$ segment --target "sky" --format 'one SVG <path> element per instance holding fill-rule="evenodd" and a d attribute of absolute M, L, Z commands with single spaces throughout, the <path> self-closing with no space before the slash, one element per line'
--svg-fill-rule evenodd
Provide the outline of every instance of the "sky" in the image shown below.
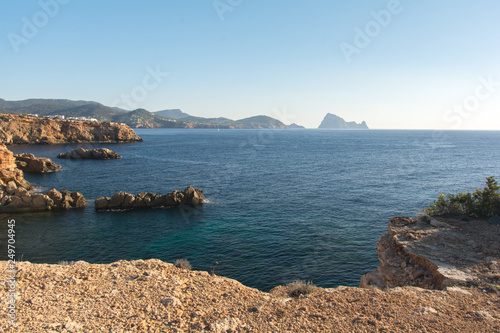
<path fill-rule="evenodd" d="M 144 1 L 122 0 L 44 0 L 36 1 L 0 0 L 0 98 L 11 100 L 34 98 L 56 98 L 76 100 L 90 100 L 127 109 L 144 108 L 150 111 L 178 108 L 191 115 L 237 119 L 258 115 L 267 115 L 289 124 L 294 122 L 312 129 L 318 127 L 326 113 L 334 113 L 347 121 L 366 122 L 372 129 L 465 129 L 500 130 L 500 2 L 492 0 L 476 1 L 450 0 L 369 0 L 347 1 L 321 0 L 156 0 Z"/>

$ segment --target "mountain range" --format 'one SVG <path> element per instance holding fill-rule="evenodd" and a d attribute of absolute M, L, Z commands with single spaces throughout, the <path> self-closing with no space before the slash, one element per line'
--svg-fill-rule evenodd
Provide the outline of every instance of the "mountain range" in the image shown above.
<path fill-rule="evenodd" d="M 40 116 L 56 116 L 93 118 L 99 121 L 123 123 L 133 128 L 201 128 L 234 129 L 301 129 L 305 127 L 295 124 L 286 125 L 277 119 L 262 115 L 236 120 L 222 117 L 214 118 L 206 118 L 193 116 L 183 112 L 179 109 L 169 109 L 153 112 L 143 109 L 137 109 L 132 111 L 106 106 L 100 103 L 91 101 L 60 99 L 30 99 L 19 101 L 7 101 L 0 98 L 0 113 L 21 114 L 36 114 Z M 338 129 L 368 129 L 366 122 L 358 123 L 352 121 L 348 122 L 336 115 L 328 113 L 323 120 L 319 128 Z"/>
<path fill-rule="evenodd" d="M 274 118 L 262 115 L 238 120 L 234 120 L 226 118 L 211 118 L 195 117 L 183 112 L 179 109 L 170 109 L 153 112 L 143 109 L 138 109 L 131 111 L 111 107 L 92 101 L 75 101 L 64 99 L 31 99 L 19 101 L 7 101 L 0 98 L 0 112 L 14 114 L 36 114 L 39 116 L 51 116 L 80 117 L 93 118 L 99 121 L 114 122 L 124 123 L 133 128 L 209 128 L 232 129 L 263 129 L 267 128 L 276 129 L 284 129 L 289 127 Z"/>

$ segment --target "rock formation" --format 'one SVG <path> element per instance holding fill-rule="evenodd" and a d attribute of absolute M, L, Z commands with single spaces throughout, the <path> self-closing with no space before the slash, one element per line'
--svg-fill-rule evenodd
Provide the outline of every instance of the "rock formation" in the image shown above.
<path fill-rule="evenodd" d="M 40 193 L 30 193 L 31 186 L 29 182 L 24 179 L 23 171 L 18 168 L 16 164 L 16 159 L 13 153 L 6 148 L 4 144 L 0 144 L 0 213 L 14 213 L 35 212 L 53 210 L 58 210 L 81 207 L 85 207 L 86 203 L 85 199 L 82 194 L 76 192 L 62 191 L 60 192 L 54 189 L 44 194 Z"/>
<path fill-rule="evenodd" d="M 111 197 L 101 197 L 95 200 L 95 206 L 96 210 L 113 209 L 123 209 L 146 208 L 173 207 L 184 205 L 201 205 L 204 199 L 203 190 L 191 187 L 187 187 L 183 192 L 179 191 L 174 191 L 164 195 L 142 192 L 136 196 L 132 194 L 124 192 L 117 192 Z"/>
<path fill-rule="evenodd" d="M 142 141 L 131 128 L 124 124 L 105 122 L 70 120 L 66 120 L 32 117 L 8 114 L 0 114 L 0 143 L 9 144 L 46 144 L 69 143 L 98 142 L 131 142 Z"/>
<path fill-rule="evenodd" d="M 359 124 L 353 121 L 351 122 L 347 122 L 342 118 L 336 115 L 328 113 L 324 118 L 322 122 L 318 128 L 329 129 L 368 129 L 368 127 L 365 121 Z"/>
<path fill-rule="evenodd" d="M 21 188 L 26 190 L 30 190 L 31 186 L 29 182 L 25 180 L 22 170 L 18 169 L 16 164 L 16 160 L 12 152 L 6 148 L 6 146 L 0 143 L 0 189 L 6 188 L 8 183 L 10 188 Z"/>
<path fill-rule="evenodd" d="M 97 148 L 90 150 L 82 148 L 76 148 L 78 149 L 73 149 L 69 152 L 59 154 L 57 157 L 63 159 L 99 159 L 103 160 L 112 159 L 118 159 L 122 157 L 115 152 L 109 149 L 105 148 Z"/>
<path fill-rule="evenodd" d="M 394 217 L 389 224 L 389 232 L 381 236 L 377 244 L 377 251 L 381 265 L 372 272 L 365 275 L 361 278 L 360 287 L 391 288 L 401 286 L 414 286 L 430 289 L 440 289 L 458 284 L 493 285 L 500 285 L 500 265 L 498 261 L 500 254 L 500 226 L 490 224 L 484 220 L 467 221 L 449 218 L 431 219 L 430 223 L 415 219 L 404 217 Z"/>
<path fill-rule="evenodd" d="M 61 169 L 61 166 L 54 163 L 50 158 L 36 157 L 32 154 L 28 154 L 24 153 L 25 154 L 16 154 L 14 155 L 16 162 L 18 168 L 25 172 L 34 173 L 47 173 L 57 171 Z"/>

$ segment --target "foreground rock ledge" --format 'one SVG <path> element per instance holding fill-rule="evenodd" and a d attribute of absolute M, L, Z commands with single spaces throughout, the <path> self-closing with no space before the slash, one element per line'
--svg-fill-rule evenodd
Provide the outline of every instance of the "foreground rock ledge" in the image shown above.
<path fill-rule="evenodd" d="M 391 288 L 401 286 L 414 286 L 431 289 L 442 289 L 449 286 L 469 284 L 480 286 L 500 288 L 500 225 L 493 225 L 484 220 L 475 220 L 467 218 L 433 218 L 430 223 L 417 219 L 405 217 L 396 217 L 391 219 L 388 226 L 389 232 L 381 236 L 377 244 L 377 249 L 380 265 L 376 270 L 363 276 L 359 286 L 364 287 Z"/>
<path fill-rule="evenodd" d="M 314 293 L 296 298 L 292 298 L 275 293 L 267 293 L 247 287 L 236 281 L 204 272 L 182 270 L 159 260 L 121 261 L 105 265 L 91 264 L 81 261 L 67 265 L 32 264 L 28 262 L 18 263 L 16 312 L 17 316 L 15 327 L 10 326 L 7 315 L 0 316 L 0 325 L 5 332 L 239 332 L 423 332 L 496 332 L 500 329 L 498 296 L 473 288 L 451 288 L 443 291 L 406 287 L 383 291 L 379 290 L 341 287 L 333 289 L 317 289 Z M 0 277 L 4 282 L 7 278 L 7 261 L 0 263 Z M 0 297 L 7 307 L 8 289 L 0 287 Z"/>
<path fill-rule="evenodd" d="M 204 196 L 202 190 L 191 187 L 187 187 L 183 192 L 179 191 L 174 191 L 164 195 L 142 192 L 136 196 L 132 194 L 124 192 L 117 192 L 111 197 L 101 197 L 95 200 L 95 206 L 96 210 L 119 209 L 149 208 L 172 207 L 176 207 L 182 205 L 199 205 L 203 204 Z"/>

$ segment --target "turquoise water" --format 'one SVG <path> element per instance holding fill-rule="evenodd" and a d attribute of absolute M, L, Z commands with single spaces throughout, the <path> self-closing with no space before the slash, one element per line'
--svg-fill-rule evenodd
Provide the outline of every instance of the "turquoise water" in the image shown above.
<path fill-rule="evenodd" d="M 318 286 L 358 285 L 360 276 L 378 266 L 375 243 L 386 230 L 388 219 L 398 215 L 414 216 L 442 192 L 451 193 L 481 186 L 488 175 L 500 176 L 500 132 L 449 131 L 445 132 L 372 130 L 366 131 L 292 130 L 187 130 L 156 129 L 136 131 L 145 142 L 129 144 L 64 145 L 46 146 L 12 146 L 14 152 L 31 152 L 38 156 L 50 157 L 63 167 L 61 172 L 45 175 L 25 175 L 41 192 L 54 188 L 82 192 L 87 199 L 87 209 L 55 213 L 24 214 L 13 216 L 17 222 L 17 258 L 25 261 L 55 263 L 64 260 L 83 260 L 95 263 L 107 263 L 122 259 L 156 258 L 171 262 L 180 258 L 187 258 L 196 270 L 208 270 L 217 263 L 218 274 L 237 279 L 246 285 L 264 290 L 298 279 L 310 280 Z M 93 200 L 100 196 L 110 196 L 116 191 L 166 193 L 193 185 L 204 190 L 207 203 L 198 209 L 167 209 L 118 212 L 94 212 Z M 78 146 L 111 148 L 123 156 L 121 160 L 101 161 L 57 160 L 56 155 Z M 6 249 L 6 226 L 2 223 L 0 245 Z"/>

